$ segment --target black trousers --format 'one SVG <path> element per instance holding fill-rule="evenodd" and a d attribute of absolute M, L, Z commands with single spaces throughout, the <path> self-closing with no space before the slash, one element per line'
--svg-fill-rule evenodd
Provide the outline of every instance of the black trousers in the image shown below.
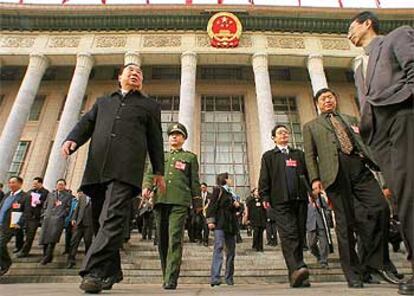
<path fill-rule="evenodd" d="M 202 218 L 203 216 L 203 233 L 202 238 L 203 242 L 208 244 L 209 240 L 209 235 L 210 231 L 208 227 L 208 224 L 206 218 L 203 213 Z"/>
<path fill-rule="evenodd" d="M 72 227 L 72 226 L 69 222 L 69 225 L 65 227 L 65 247 L 64 251 L 65 253 L 69 253 L 70 252 L 70 248 L 72 237 L 73 232 Z"/>
<path fill-rule="evenodd" d="M 108 183 L 89 186 L 85 191 L 91 198 L 92 214 L 94 231 L 96 235 L 83 261 L 80 272 L 81 276 L 89 275 L 101 278 L 105 278 L 117 275 L 121 272 L 121 263 L 119 251 L 124 241 L 123 230 L 127 215 L 128 215 L 130 200 L 139 193 L 137 188 L 131 185 L 115 180 Z"/>
<path fill-rule="evenodd" d="M 327 194 L 332 202 L 334 209 L 336 221 L 336 231 L 338 243 L 339 254 L 342 268 L 345 276 L 348 281 L 360 280 L 363 273 L 367 268 L 378 269 L 383 269 L 384 245 L 384 229 L 387 217 L 385 211 L 386 203 L 378 183 L 371 172 L 365 165 L 361 158 L 356 155 L 346 155 L 340 152 L 338 158 L 339 164 L 338 174 L 334 183 L 326 189 Z M 361 264 L 355 250 L 355 233 L 361 236 L 366 253 Z M 357 223 L 355 216 L 362 207 L 365 214 L 365 223 Z"/>
<path fill-rule="evenodd" d="M 14 230 L 15 232 L 15 247 L 17 250 L 21 250 L 23 248 L 24 242 L 24 230 L 21 228 L 19 228 Z"/>
<path fill-rule="evenodd" d="M 257 250 L 258 251 L 262 251 L 264 250 L 263 245 L 263 234 L 265 227 L 259 226 L 253 226 L 253 235 L 252 248 Z"/>
<path fill-rule="evenodd" d="M 281 240 L 281 246 L 284 258 L 289 272 L 289 276 L 296 270 L 307 265 L 303 261 L 303 253 L 304 239 L 306 232 L 307 206 L 306 201 L 291 201 L 274 206 L 276 217 L 276 222 L 280 240 Z"/>
<path fill-rule="evenodd" d="M 268 220 L 266 223 L 266 234 L 267 244 L 272 246 L 276 246 L 278 244 L 277 233 L 277 229 L 276 222 L 269 219 Z"/>
<path fill-rule="evenodd" d="M 85 245 L 85 253 L 87 253 L 89 249 L 92 242 L 93 236 L 93 232 L 92 225 L 86 225 L 88 226 L 80 225 L 73 228 L 73 233 L 70 245 L 70 249 L 68 257 L 68 262 L 75 262 L 77 250 L 82 239 L 83 238 Z"/>
<path fill-rule="evenodd" d="M 23 254 L 27 255 L 29 254 L 32 247 L 35 236 L 38 228 L 40 224 L 40 221 L 38 220 L 29 220 L 25 222 L 26 234 L 26 238 L 23 245 L 22 252 Z"/>
<path fill-rule="evenodd" d="M 142 234 L 142 238 L 145 239 L 151 240 L 152 238 L 153 229 L 154 225 L 154 215 L 152 211 L 148 212 L 147 212 L 142 215 L 143 223 Z"/>
<path fill-rule="evenodd" d="M 15 234 L 15 233 L 14 229 L 0 227 L 0 268 L 4 269 L 8 268 L 12 265 L 12 261 L 9 254 L 8 250 L 7 245 Z"/>
<path fill-rule="evenodd" d="M 408 254 L 408 260 L 411 260 L 414 269 L 414 255 L 413 257 L 414 244 L 414 157 L 413 153 L 414 149 L 414 105 L 413 107 L 414 95 L 412 97 L 401 103 L 393 105 L 380 107 L 373 107 L 373 113 L 375 120 L 375 129 L 370 147 L 384 174 L 385 180 L 387 184 L 397 199 L 397 207 L 398 217 L 401 223 L 402 235 Z"/>

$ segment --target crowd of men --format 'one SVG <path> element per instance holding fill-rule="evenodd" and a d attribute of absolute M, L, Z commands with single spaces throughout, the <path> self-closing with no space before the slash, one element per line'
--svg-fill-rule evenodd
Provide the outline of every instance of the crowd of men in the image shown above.
<path fill-rule="evenodd" d="M 222 250 L 226 246 L 226 284 L 233 285 L 235 241 L 240 240 L 240 223 L 244 222 L 253 232 L 253 250 L 263 252 L 263 231 L 267 230 L 269 245 L 278 245 L 277 231 L 287 267 L 290 286 L 294 288 L 310 287 L 309 272 L 303 254 L 306 243 L 323 268 L 328 268 L 328 256 L 333 244 L 329 229 L 333 223 L 330 213 L 333 209 L 340 262 L 349 288 L 362 288 L 365 283 L 376 283 L 376 275 L 391 283 L 399 284 L 399 294 L 411 296 L 414 292 L 414 277 L 404 282 L 390 259 L 388 248 L 390 229 L 390 211 L 382 189 L 386 188 L 395 197 L 402 235 L 413 270 L 414 222 L 413 162 L 414 30 L 407 26 L 398 28 L 386 36 L 379 36 L 379 19 L 371 12 L 362 12 L 351 20 L 348 37 L 355 46 L 364 48 L 365 55 L 355 73 L 357 90 L 361 104 L 361 122 L 337 110 L 338 95 L 333 89 L 322 88 L 313 96 L 320 115 L 303 126 L 304 151 L 290 146 L 290 130 L 285 125 L 276 125 L 269 133 L 276 145 L 262 156 L 258 188 L 252 191 L 244 207 L 231 188 L 229 173 L 219 172 L 212 196 L 207 190 L 207 183 L 200 184 L 197 155 L 182 148 L 189 135 L 183 123 L 173 123 L 167 130 L 169 151 L 164 155 L 160 105 L 142 92 L 143 73 L 139 65 L 131 63 L 121 67 L 118 78 L 120 88 L 111 94 L 97 99 L 91 110 L 82 117 L 63 143 L 62 154 L 67 158 L 90 139 L 89 153 L 81 186 L 76 199 L 67 191 L 65 180 L 58 180 L 54 191 L 49 193 L 41 187 L 41 178 L 36 178 L 29 194 L 22 191 L 22 179 L 16 176 L 9 179 L 10 193 L 4 197 L 0 206 L 0 272 L 5 275 L 11 264 L 6 243 L 15 235 L 20 258 L 28 255 L 38 226 L 42 220 L 40 243 L 45 247 L 41 264 L 53 261 L 53 251 L 64 229 L 67 243 L 68 267 L 73 267 L 77 248 L 83 236 L 87 251 L 80 269 L 82 290 L 95 294 L 123 280 L 119 250 L 129 234 L 125 235 L 125 222 L 129 220 L 134 196 L 143 195 L 138 210 L 143 222 L 142 239 L 152 239 L 152 226 L 155 220 L 155 239 L 160 255 L 164 289 L 177 289 L 182 257 L 184 228 L 188 227 L 190 240 L 208 245 L 209 232 L 214 231 L 215 242 L 211 270 L 211 286 L 221 285 L 220 272 L 223 259 Z M 148 154 L 151 163 L 144 173 L 145 159 Z M 380 186 L 378 178 L 382 173 L 385 183 Z M 27 236 L 23 240 L 23 228 Z"/>

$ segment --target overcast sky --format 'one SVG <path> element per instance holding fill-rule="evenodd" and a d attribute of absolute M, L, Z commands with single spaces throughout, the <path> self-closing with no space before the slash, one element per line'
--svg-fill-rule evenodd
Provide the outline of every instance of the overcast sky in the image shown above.
<path fill-rule="evenodd" d="M 383 8 L 414 8 L 414 0 L 380 0 L 381 6 Z M 338 7 L 338 0 L 301 0 L 302 6 L 327 7 Z M 375 0 L 342 0 L 344 7 L 361 7 L 374 8 L 376 7 Z M 293 6 L 298 6 L 298 0 L 254 0 L 255 5 L 270 5 Z M 147 0 L 106 0 L 107 5 L 114 4 L 145 4 Z M 62 3 L 62 0 L 24 0 L 24 3 L 37 4 L 58 4 Z M 102 0 L 69 0 L 66 5 L 75 4 L 100 4 Z M 156 4 L 184 4 L 186 0 L 150 0 L 151 3 Z M 248 4 L 249 0 L 224 0 L 224 4 Z M 213 4 L 217 3 L 217 0 L 193 0 L 193 4 Z M 14 3 L 18 3 L 20 0 L 0 0 L 0 2 Z"/>

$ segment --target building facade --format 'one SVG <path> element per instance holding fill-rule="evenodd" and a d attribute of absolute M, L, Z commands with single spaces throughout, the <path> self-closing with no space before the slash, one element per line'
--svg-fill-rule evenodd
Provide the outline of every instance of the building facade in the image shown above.
<path fill-rule="evenodd" d="M 32 177 L 45 176 L 45 186 L 52 189 L 57 178 L 66 177 L 70 188 L 76 190 L 81 181 L 88 149 L 87 144 L 66 161 L 59 155 L 59 146 L 80 116 L 90 108 L 98 97 L 113 92 L 117 87 L 117 70 L 121 64 L 131 62 L 140 64 L 144 72 L 144 92 L 154 97 L 162 106 L 163 132 L 169 123 L 178 120 L 186 125 L 189 131 L 187 148 L 199 155 L 201 180 L 213 186 L 216 174 L 227 171 L 232 174 L 237 192 L 243 197 L 256 185 L 259 173 L 261 154 L 273 146 L 270 134 L 275 123 L 287 124 L 292 131 L 292 145 L 302 148 L 301 126 L 318 115 L 311 96 L 319 89 L 328 85 L 339 93 L 339 111 L 357 116 L 359 111 L 353 80 L 353 66 L 359 62 L 358 57 L 361 53 L 345 38 L 349 20 L 359 10 L 285 7 L 225 6 L 202 5 L 193 7 L 168 5 L 53 6 L 0 4 L 0 70 L 0 182 L 5 181 L 9 175 L 19 174 L 26 180 L 25 188 L 30 187 Z M 234 48 L 212 48 L 206 29 L 209 18 L 218 11 L 228 11 L 238 16 L 243 26 L 239 47 Z M 384 34 L 401 25 L 414 25 L 414 10 L 378 10 Z"/>

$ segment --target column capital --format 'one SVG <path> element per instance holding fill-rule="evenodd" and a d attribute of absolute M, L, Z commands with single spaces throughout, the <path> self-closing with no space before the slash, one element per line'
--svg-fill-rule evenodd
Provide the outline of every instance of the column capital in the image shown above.
<path fill-rule="evenodd" d="M 36 70 L 40 70 L 41 71 L 46 69 L 50 64 L 50 62 L 48 58 L 44 55 L 40 53 L 31 53 L 30 56 L 29 64 L 29 68 Z"/>
<path fill-rule="evenodd" d="M 135 51 L 129 51 L 125 53 L 124 58 L 124 65 L 131 63 L 137 64 L 137 65 L 141 66 L 142 60 L 140 53 L 139 53 Z"/>
<path fill-rule="evenodd" d="M 253 70 L 256 71 L 268 71 L 268 54 L 264 52 L 258 52 L 253 54 L 252 59 Z"/>
<path fill-rule="evenodd" d="M 186 51 L 182 53 L 181 58 L 183 58 L 189 56 L 195 58 L 197 58 L 197 53 L 193 51 Z"/>
<path fill-rule="evenodd" d="M 87 52 L 81 52 L 77 54 L 77 58 L 76 67 L 82 67 L 91 68 L 93 65 L 95 61 L 91 53 Z"/>
<path fill-rule="evenodd" d="M 310 53 L 306 59 L 306 64 L 309 69 L 310 65 L 309 64 L 314 61 L 317 61 L 322 63 L 323 65 L 323 55 L 319 53 Z"/>

